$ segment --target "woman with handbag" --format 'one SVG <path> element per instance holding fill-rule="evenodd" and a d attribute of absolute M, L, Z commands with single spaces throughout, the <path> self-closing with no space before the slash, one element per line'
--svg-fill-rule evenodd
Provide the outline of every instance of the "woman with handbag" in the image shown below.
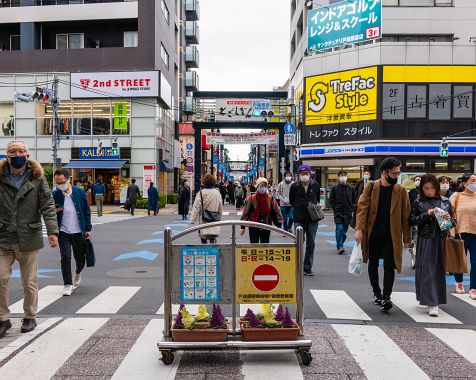
<path fill-rule="evenodd" d="M 264 178 L 258 178 L 256 182 L 257 186 L 257 190 L 255 194 L 250 196 L 247 203 L 244 211 L 241 220 L 251 221 L 271 225 L 274 223 L 278 228 L 281 228 L 283 222 L 283 218 L 276 200 L 269 194 L 268 185 L 268 181 Z M 270 230 L 251 227 L 249 229 L 250 243 L 269 243 L 270 235 Z M 239 234 L 244 235 L 245 231 L 245 227 L 243 225 Z"/>
<path fill-rule="evenodd" d="M 452 217 L 452 208 L 448 198 L 440 195 L 440 186 L 436 176 L 426 174 L 421 177 L 419 189 L 419 196 L 412 204 L 411 225 L 418 228 L 418 238 L 416 250 L 415 276 L 416 296 L 421 305 L 429 306 L 429 316 L 438 316 L 439 304 L 447 304 L 444 253 L 444 241 L 450 229 L 455 223 Z M 436 216 L 443 221 L 441 225 Z"/>
<path fill-rule="evenodd" d="M 215 176 L 207 173 L 202 179 L 203 188 L 197 193 L 192 209 L 191 221 L 190 224 L 198 223 L 203 224 L 209 223 L 221 220 L 222 216 L 222 197 L 219 190 L 216 186 L 217 181 Z M 202 244 L 207 244 L 209 241 L 212 245 L 216 243 L 216 239 L 220 232 L 220 227 L 212 227 L 201 229 L 199 232 Z"/>
<path fill-rule="evenodd" d="M 469 251 L 471 264 L 470 277 L 470 290 L 469 295 L 471 299 L 476 300 L 476 225 L 474 222 L 474 217 L 476 214 L 476 174 L 472 173 L 467 173 L 463 175 L 461 184 L 465 190 L 455 193 L 450 197 L 450 201 L 453 207 L 456 221 L 458 226 L 458 231 L 461 235 L 464 242 L 465 252 Z M 456 285 L 456 293 L 461 294 L 465 293 L 463 282 L 463 273 L 454 273 Z"/>

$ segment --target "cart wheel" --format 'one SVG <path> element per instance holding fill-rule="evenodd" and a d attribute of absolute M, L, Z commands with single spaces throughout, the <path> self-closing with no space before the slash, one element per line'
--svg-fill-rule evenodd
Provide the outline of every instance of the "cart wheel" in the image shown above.
<path fill-rule="evenodd" d="M 301 361 L 302 359 L 303 364 L 307 366 L 311 364 L 312 358 L 311 353 L 308 351 L 300 351 Z"/>
<path fill-rule="evenodd" d="M 174 359 L 174 356 L 172 352 L 170 351 L 162 351 L 162 356 L 161 360 L 165 365 L 169 365 L 173 363 Z"/>

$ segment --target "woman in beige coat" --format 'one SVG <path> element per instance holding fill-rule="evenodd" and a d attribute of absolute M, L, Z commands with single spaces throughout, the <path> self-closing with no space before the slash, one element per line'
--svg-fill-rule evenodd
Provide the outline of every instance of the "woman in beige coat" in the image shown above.
<path fill-rule="evenodd" d="M 202 179 L 203 188 L 196 194 L 195 201 L 192 209 L 191 224 L 197 223 L 202 224 L 208 223 L 202 219 L 204 210 L 219 213 L 219 221 L 222 217 L 222 198 L 218 188 L 215 187 L 217 182 L 216 177 L 210 174 L 206 174 Z M 209 241 L 212 245 L 216 243 L 216 239 L 220 232 L 220 227 L 211 227 L 202 229 L 199 232 L 200 237 L 203 244 L 207 244 Z"/>

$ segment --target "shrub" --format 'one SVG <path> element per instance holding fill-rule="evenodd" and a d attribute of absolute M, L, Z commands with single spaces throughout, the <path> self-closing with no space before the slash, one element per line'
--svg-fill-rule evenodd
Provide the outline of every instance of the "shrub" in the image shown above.
<path fill-rule="evenodd" d="M 167 199 L 167 195 L 165 194 L 159 194 L 159 199 L 158 204 L 159 202 L 159 208 L 164 208 L 166 204 Z"/>
<path fill-rule="evenodd" d="M 172 194 L 168 194 L 167 197 L 167 203 L 170 204 L 177 204 L 178 202 L 178 194 L 174 194 L 176 193 Z"/>

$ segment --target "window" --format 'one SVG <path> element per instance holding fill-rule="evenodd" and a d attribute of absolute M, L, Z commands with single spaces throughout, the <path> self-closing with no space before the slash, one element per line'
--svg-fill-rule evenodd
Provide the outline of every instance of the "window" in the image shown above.
<path fill-rule="evenodd" d="M 164 16 L 167 23 L 169 23 L 169 11 L 167 6 L 165 0 L 161 0 L 161 6 L 162 12 Z"/>
<path fill-rule="evenodd" d="M 127 31 L 129 32 L 124 32 L 124 47 L 137 47 L 138 45 L 138 32 L 136 31 Z"/>
<path fill-rule="evenodd" d="M 84 34 L 80 33 L 74 33 L 70 34 L 57 34 L 56 37 L 56 49 L 62 50 L 71 49 L 79 49 L 84 48 Z"/>
<path fill-rule="evenodd" d="M 20 35 L 11 35 L 10 38 L 10 50 L 20 50 Z"/>
<path fill-rule="evenodd" d="M 14 115 L 13 117 L 14 107 L 13 102 L 0 102 L 0 123 L 2 130 L 2 136 L 14 136 Z"/>
<path fill-rule="evenodd" d="M 162 43 L 161 45 L 161 56 L 162 60 L 168 69 L 169 65 L 169 55 Z"/>
<path fill-rule="evenodd" d="M 463 172 L 467 172 L 471 171 L 471 160 L 469 159 L 452 159 L 451 162 L 451 170 L 454 171 Z"/>

